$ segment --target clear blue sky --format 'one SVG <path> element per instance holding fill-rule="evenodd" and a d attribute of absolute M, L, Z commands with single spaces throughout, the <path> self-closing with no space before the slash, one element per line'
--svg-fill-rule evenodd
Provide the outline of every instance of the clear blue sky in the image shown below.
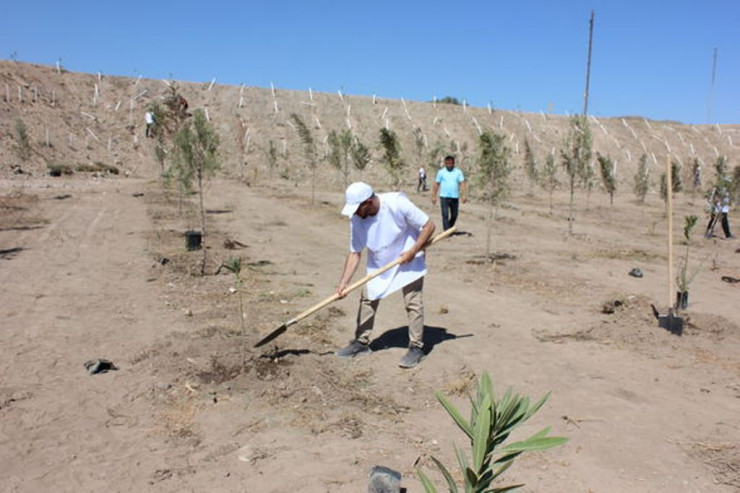
<path fill-rule="evenodd" d="M 5 3 L 0 13 L 0 58 L 52 65 L 60 59 L 64 68 L 74 71 L 195 81 L 254 86 L 316 91 L 428 101 L 435 97 L 452 96 L 476 106 L 533 112 L 575 113 L 583 110 L 590 12 L 595 10 L 589 113 L 599 117 L 634 115 L 692 123 L 740 123 L 740 0 L 619 0 L 503 1 L 489 0 L 444 2 L 411 0 L 341 2 L 320 0 L 206 1 L 146 1 L 113 2 L 82 0 L 25 0 Z M 717 49 L 716 79 L 712 85 L 713 53 Z"/>

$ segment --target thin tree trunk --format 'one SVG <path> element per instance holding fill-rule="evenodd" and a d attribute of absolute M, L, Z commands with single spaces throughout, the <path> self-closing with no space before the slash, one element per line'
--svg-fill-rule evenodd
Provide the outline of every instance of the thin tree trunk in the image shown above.
<path fill-rule="evenodd" d="M 202 171 L 200 168 L 197 172 L 199 193 L 200 197 L 200 204 L 201 226 L 202 233 L 201 238 L 201 247 L 203 251 L 203 255 L 201 269 L 201 276 L 205 276 L 206 260 L 206 254 L 207 256 L 206 247 L 206 227 L 205 214 L 203 192 L 202 175 Z"/>
<path fill-rule="evenodd" d="M 311 195 L 311 204 L 314 204 L 315 200 L 315 172 L 316 168 L 314 165 L 312 168 L 312 174 Z"/>
<path fill-rule="evenodd" d="M 574 178 L 575 177 L 571 176 L 570 183 L 570 198 L 568 220 L 568 231 L 569 235 L 572 235 L 573 231 L 572 225 L 574 221 Z"/>
<path fill-rule="evenodd" d="M 493 220 L 494 208 L 492 203 L 489 203 L 489 208 L 487 226 L 487 230 L 486 253 L 486 259 L 490 259 L 491 255 L 492 234 L 493 224 Z"/>

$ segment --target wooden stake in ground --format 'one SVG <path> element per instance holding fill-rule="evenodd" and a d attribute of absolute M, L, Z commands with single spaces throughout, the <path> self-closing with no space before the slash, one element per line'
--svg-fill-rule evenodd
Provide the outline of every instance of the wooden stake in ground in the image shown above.
<path fill-rule="evenodd" d="M 673 290 L 673 235 L 672 212 L 672 194 L 673 190 L 672 175 L 672 164 L 670 158 L 670 154 L 666 158 L 666 181 L 667 185 L 666 196 L 666 204 L 668 223 L 668 280 L 667 284 L 668 296 L 667 300 L 668 304 L 668 313 L 664 316 L 659 314 L 656 308 L 653 305 L 653 311 L 661 327 L 676 335 L 681 335 L 683 328 L 683 318 L 677 315 L 678 300 L 677 302 L 675 312 L 672 304 Z"/>
<path fill-rule="evenodd" d="M 667 204 L 668 228 L 668 281 L 667 285 L 668 291 L 667 303 L 670 308 L 672 303 L 673 289 L 673 231 L 672 208 L 672 190 L 673 186 L 672 175 L 672 167 L 670 159 L 670 155 L 666 159 Z"/>

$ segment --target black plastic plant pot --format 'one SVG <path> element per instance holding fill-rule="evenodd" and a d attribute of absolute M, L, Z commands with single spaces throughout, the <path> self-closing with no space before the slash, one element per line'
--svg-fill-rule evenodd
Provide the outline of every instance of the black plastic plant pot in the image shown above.
<path fill-rule="evenodd" d="M 687 309 L 688 305 L 689 297 L 689 291 L 676 291 L 676 308 L 683 310 Z"/>
<path fill-rule="evenodd" d="M 198 231 L 191 231 L 193 230 L 184 232 L 186 243 L 186 247 L 188 251 L 191 251 L 200 249 L 202 244 L 202 233 Z"/>

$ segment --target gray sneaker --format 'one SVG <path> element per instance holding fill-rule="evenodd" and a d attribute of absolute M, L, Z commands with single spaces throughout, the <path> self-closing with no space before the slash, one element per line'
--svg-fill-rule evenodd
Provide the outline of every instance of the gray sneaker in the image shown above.
<path fill-rule="evenodd" d="M 413 368 L 424 358 L 424 354 L 423 349 L 415 346 L 411 346 L 406 354 L 402 358 L 399 366 L 402 368 Z"/>
<path fill-rule="evenodd" d="M 368 344 L 365 344 L 357 340 L 353 340 L 349 345 L 336 351 L 336 355 L 340 357 L 347 358 L 351 358 L 360 355 L 372 352 Z"/>

